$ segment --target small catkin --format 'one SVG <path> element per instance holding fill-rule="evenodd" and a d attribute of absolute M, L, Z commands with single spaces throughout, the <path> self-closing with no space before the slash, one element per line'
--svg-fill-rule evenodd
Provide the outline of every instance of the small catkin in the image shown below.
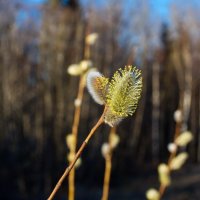
<path fill-rule="evenodd" d="M 174 143 L 169 143 L 167 147 L 169 152 L 172 153 L 176 152 L 177 150 L 177 145 Z"/>
<path fill-rule="evenodd" d="M 107 89 L 108 79 L 104 77 L 101 73 L 94 71 L 92 71 L 88 73 L 87 78 L 87 87 L 89 92 L 95 101 L 97 103 L 101 105 L 105 104 L 105 101 Z"/>
<path fill-rule="evenodd" d="M 188 157 L 188 154 L 185 152 L 178 154 L 177 156 L 172 159 L 170 165 L 170 169 L 175 170 L 177 170 L 181 168 L 186 161 Z"/>
<path fill-rule="evenodd" d="M 176 110 L 174 113 L 174 119 L 176 123 L 180 123 L 182 120 L 183 116 L 182 115 L 182 111 L 180 110 Z"/>
<path fill-rule="evenodd" d="M 152 188 L 150 189 L 146 192 L 146 198 L 149 200 L 159 200 L 160 198 L 159 192 L 155 189 Z"/>
<path fill-rule="evenodd" d="M 80 67 L 83 72 L 87 71 L 88 69 L 92 68 L 92 64 L 93 65 L 91 60 L 82 60 L 79 64 Z"/>
<path fill-rule="evenodd" d="M 169 167 L 165 164 L 163 163 L 164 164 L 160 164 L 158 167 L 159 180 L 161 184 L 166 186 L 170 185 L 171 182 L 170 173 Z"/>
<path fill-rule="evenodd" d="M 96 33 L 92 33 L 88 35 L 87 35 L 86 39 L 86 43 L 89 45 L 94 45 L 98 38 L 98 34 Z"/>
<path fill-rule="evenodd" d="M 75 168 L 79 168 L 80 167 L 82 163 L 82 159 L 80 158 L 79 157 L 75 164 Z"/>
<path fill-rule="evenodd" d="M 72 150 L 74 147 L 75 139 L 73 134 L 68 134 L 66 137 L 66 143 L 69 149 Z"/>
<path fill-rule="evenodd" d="M 179 146 L 186 146 L 188 143 L 192 141 L 193 137 L 191 132 L 187 131 L 186 131 L 182 133 L 176 138 L 175 143 Z"/>
<path fill-rule="evenodd" d="M 116 148 L 120 140 L 119 136 L 115 133 L 113 134 L 111 134 L 110 143 L 110 145 L 112 149 Z"/>
<path fill-rule="evenodd" d="M 110 147 L 108 143 L 104 143 L 102 146 L 101 151 L 103 157 L 105 158 L 110 152 Z"/>

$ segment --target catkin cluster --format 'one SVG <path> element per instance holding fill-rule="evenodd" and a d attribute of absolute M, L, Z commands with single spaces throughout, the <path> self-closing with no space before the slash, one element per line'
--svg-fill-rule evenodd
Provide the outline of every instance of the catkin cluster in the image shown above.
<path fill-rule="evenodd" d="M 98 72 L 89 72 L 87 79 L 87 85 L 89 92 L 97 103 L 101 105 L 105 105 L 107 109 L 106 114 L 105 112 L 104 122 L 108 124 L 112 127 L 116 125 L 123 119 L 128 116 L 133 114 L 137 107 L 138 102 L 141 96 L 142 86 L 142 82 L 141 71 L 135 67 L 131 66 L 127 66 L 123 69 L 120 69 L 114 73 L 113 77 L 110 80 Z"/>

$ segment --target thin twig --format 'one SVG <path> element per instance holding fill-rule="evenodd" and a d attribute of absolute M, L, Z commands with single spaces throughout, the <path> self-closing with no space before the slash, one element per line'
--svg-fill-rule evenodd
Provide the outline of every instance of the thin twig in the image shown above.
<path fill-rule="evenodd" d="M 49 197 L 48 200 L 52 200 L 60 187 L 62 184 L 62 183 L 64 180 L 68 175 L 74 166 L 76 162 L 82 153 L 88 142 L 93 135 L 97 129 L 104 121 L 104 115 L 106 111 L 106 106 L 103 113 L 96 124 L 91 130 L 87 137 L 82 144 L 75 156 L 74 159 L 66 169 L 61 177 L 57 183 L 55 187 Z"/>
<path fill-rule="evenodd" d="M 80 118 L 81 108 L 81 104 L 77 106 L 75 106 L 75 111 L 73 124 L 72 129 L 72 133 L 74 140 L 73 148 L 71 150 L 72 155 L 75 155 L 76 151 L 77 141 L 78 130 Z M 68 199 L 70 200 L 74 200 L 75 198 L 75 168 L 72 168 L 70 175 L 69 173 L 68 182 L 68 190 L 69 188 L 68 195 Z M 86 75 L 82 74 L 79 83 L 79 87 L 78 91 L 77 100 L 81 102 L 82 103 L 84 91 L 85 85 L 85 76 Z M 86 28 L 85 44 L 84 49 L 84 59 L 89 59 L 90 55 L 90 46 L 87 42 L 86 40 L 87 36 L 89 33 L 89 23 Z"/>

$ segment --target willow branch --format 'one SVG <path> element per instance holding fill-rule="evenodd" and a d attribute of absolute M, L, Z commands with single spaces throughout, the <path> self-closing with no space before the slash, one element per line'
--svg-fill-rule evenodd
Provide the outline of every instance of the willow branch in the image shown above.
<path fill-rule="evenodd" d="M 83 151 L 88 143 L 90 139 L 93 135 L 97 129 L 104 121 L 104 115 L 106 111 L 106 108 L 105 108 L 103 113 L 96 124 L 91 130 L 87 137 L 82 144 L 75 156 L 74 159 L 66 169 L 61 177 L 57 183 L 55 187 L 52 192 L 48 198 L 48 200 L 52 200 L 59 189 L 61 187 L 62 183 L 66 177 L 67 177 L 74 166 L 76 162 L 81 155 Z"/>

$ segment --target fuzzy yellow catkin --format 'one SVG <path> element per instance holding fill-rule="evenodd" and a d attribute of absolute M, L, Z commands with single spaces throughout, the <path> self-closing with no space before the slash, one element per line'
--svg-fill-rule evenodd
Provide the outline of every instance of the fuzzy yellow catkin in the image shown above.
<path fill-rule="evenodd" d="M 87 76 L 87 84 L 88 90 L 91 95 L 96 102 L 101 105 L 106 105 L 106 111 L 104 117 L 104 122 L 112 127 L 118 124 L 124 118 L 132 115 L 136 110 L 139 100 L 141 96 L 142 88 L 142 80 L 141 71 L 135 67 L 126 65 L 124 69 L 120 69 L 116 71 L 110 81 L 98 72 L 89 72 Z"/>
<path fill-rule="evenodd" d="M 106 104 L 108 105 L 108 109 L 106 114 L 105 115 L 105 123 L 109 124 L 111 127 L 116 125 L 125 117 L 133 115 L 137 107 L 138 102 L 141 96 L 142 86 L 142 82 L 141 71 L 135 67 L 131 66 L 125 66 L 125 68 L 124 69 L 120 69 L 114 73 L 114 74 L 111 80 L 108 85 L 108 91 L 106 97 Z"/>
<path fill-rule="evenodd" d="M 158 168 L 159 180 L 162 185 L 166 186 L 170 185 L 171 181 L 170 175 L 170 171 L 168 166 L 165 164 L 163 163 L 159 165 Z"/>
<path fill-rule="evenodd" d="M 158 191 L 155 189 L 152 188 L 150 189 L 146 192 L 146 198 L 149 200 L 159 200 L 160 199 L 160 195 Z"/>
<path fill-rule="evenodd" d="M 124 69 L 120 69 L 116 71 L 111 80 L 109 83 L 107 98 L 107 102 L 109 106 L 111 111 L 115 114 L 120 117 L 127 117 L 128 115 L 132 115 L 135 111 L 139 99 L 141 94 L 142 83 L 141 74 L 140 70 L 139 70 L 134 67 L 130 66 L 126 66 Z"/>
<path fill-rule="evenodd" d="M 105 115 L 104 120 L 105 123 L 112 127 L 116 126 L 117 125 L 121 122 L 122 119 L 124 119 L 124 117 L 120 117 L 114 114 L 113 113 L 110 109 L 109 106 L 108 108 Z"/>
<path fill-rule="evenodd" d="M 190 131 L 186 131 L 182 133 L 176 138 L 175 142 L 177 145 L 182 147 L 187 145 L 188 143 L 192 141 L 193 137 L 191 132 Z"/>
<path fill-rule="evenodd" d="M 186 161 L 188 157 L 188 154 L 185 152 L 179 154 L 171 160 L 170 165 L 170 169 L 173 170 L 177 170 L 181 168 Z"/>

